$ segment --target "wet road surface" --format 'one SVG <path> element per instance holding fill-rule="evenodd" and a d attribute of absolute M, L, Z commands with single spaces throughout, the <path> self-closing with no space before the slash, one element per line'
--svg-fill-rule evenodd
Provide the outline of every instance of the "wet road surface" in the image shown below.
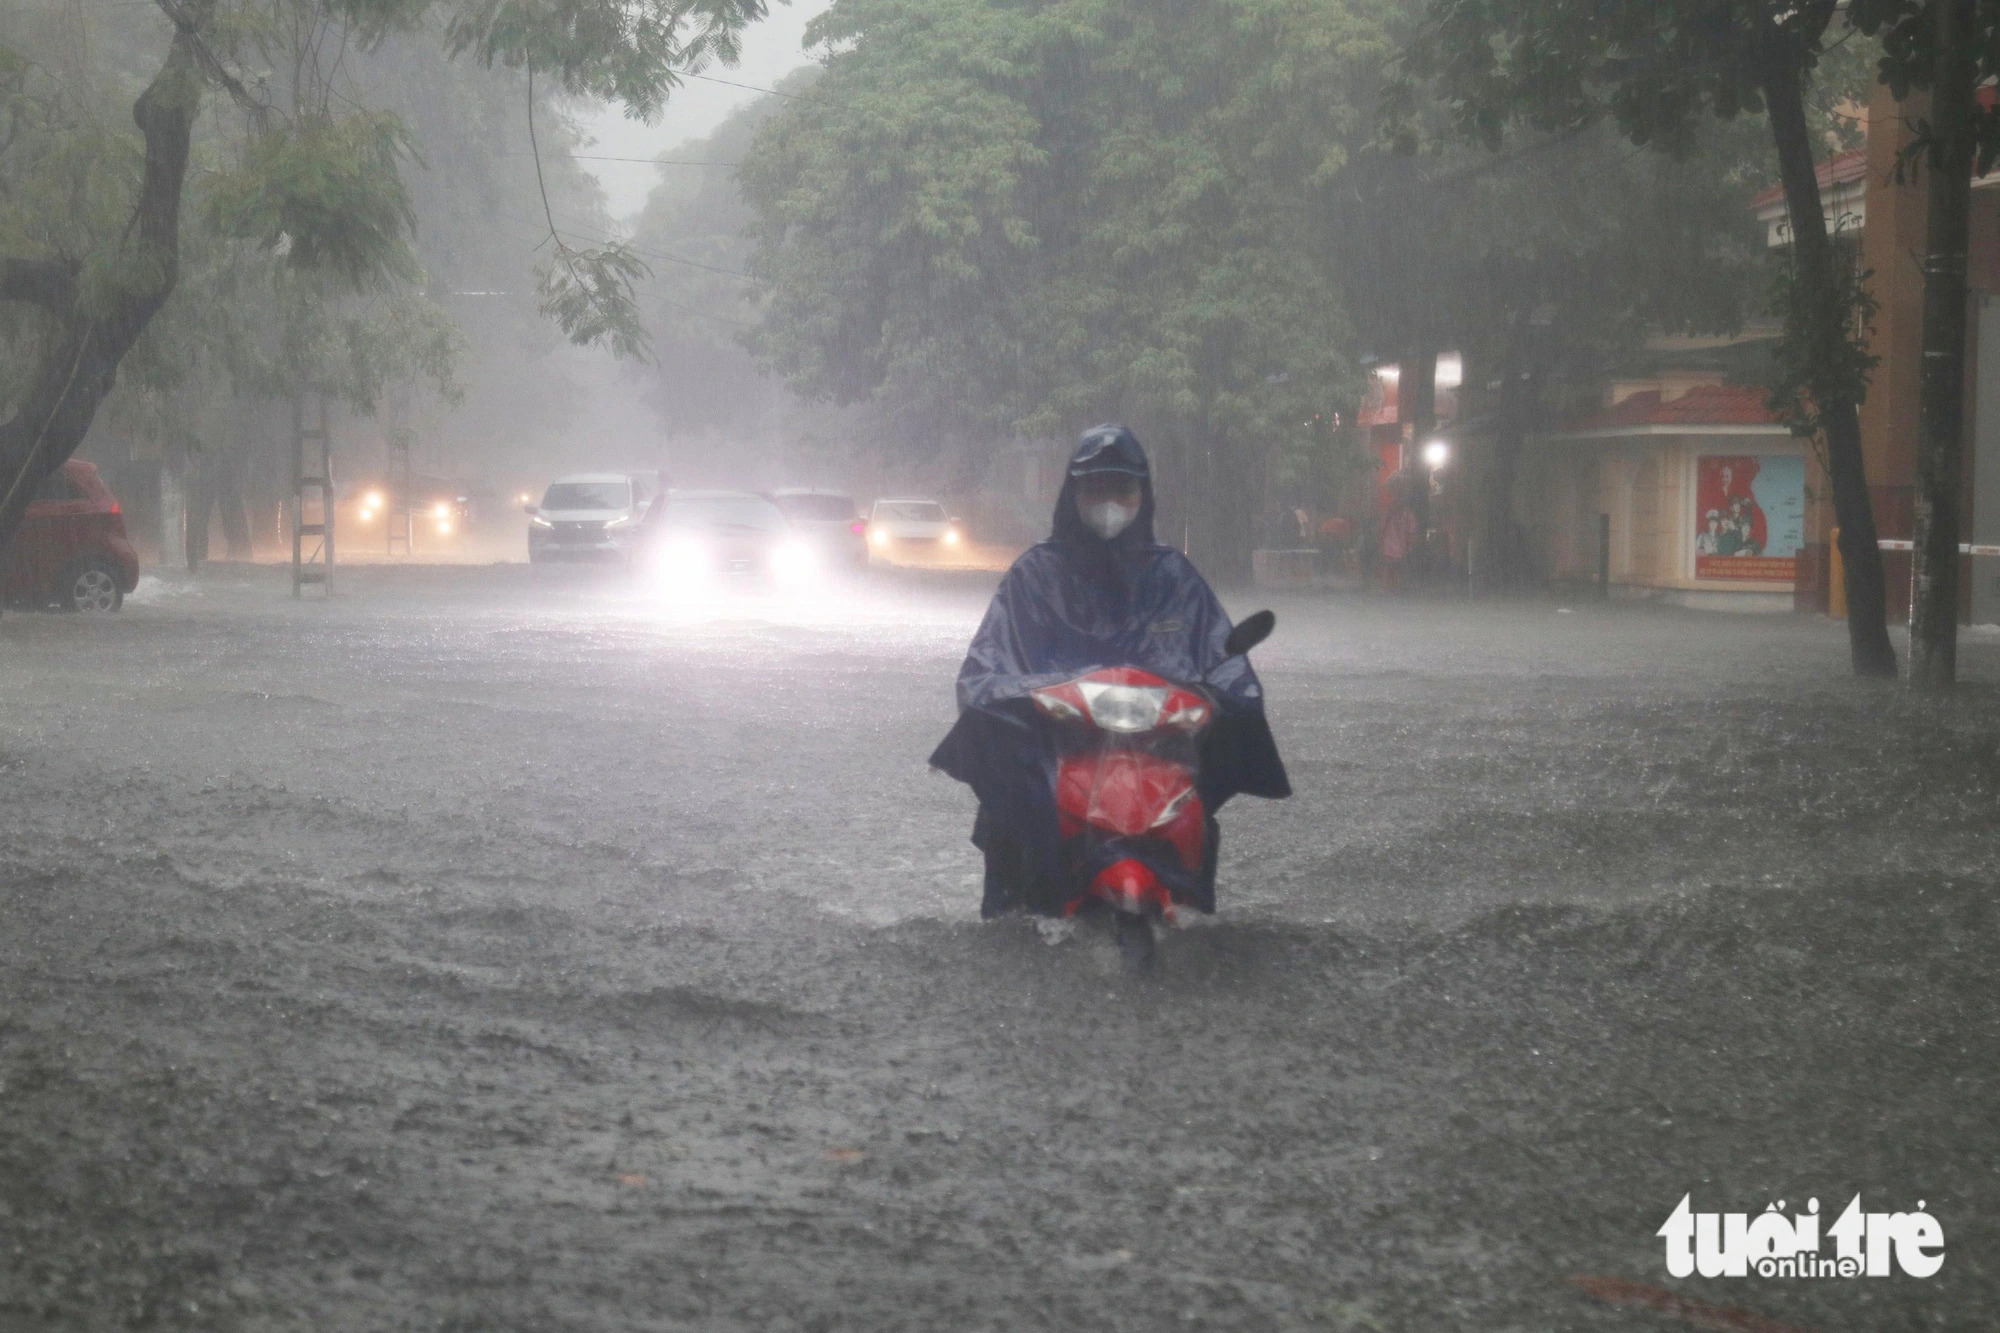
<path fill-rule="evenodd" d="M 1617 607 L 1279 599 L 1280 632 L 1257 656 L 1298 797 L 1226 810 L 1219 914 L 1166 940 L 1160 978 L 1134 982 L 1088 931 L 1051 948 L 1022 922 L 979 923 L 969 795 L 922 763 L 951 720 L 951 679 L 988 587 L 977 575 L 893 574 L 824 595 L 679 607 L 588 571 L 429 568 L 349 570 L 332 605 L 293 604 L 275 571 L 232 567 L 146 588 L 119 617 L 0 619 L 0 1111 L 0 1324 L 270 1329 L 1671 1328 L 1672 1317 L 1587 1297 L 1569 1278 L 1610 1274 L 1819 1328 L 1951 1328 L 1995 1299 L 1995 884 L 2000 881 L 2000 641 L 1970 639 L 1962 697 L 1939 706 L 1847 680 L 1837 625 Z M 1948 1239 L 1939 1276 L 1826 1282 L 1668 1280 L 1654 1232 L 1684 1193 L 1714 1212 L 1815 1195 L 1836 1212 L 1857 1189 L 1882 1210 L 1928 1205 Z"/>

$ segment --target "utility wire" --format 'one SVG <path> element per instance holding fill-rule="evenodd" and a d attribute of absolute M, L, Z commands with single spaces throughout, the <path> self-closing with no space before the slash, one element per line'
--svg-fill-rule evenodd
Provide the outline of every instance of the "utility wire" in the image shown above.
<path fill-rule="evenodd" d="M 784 92 L 773 88 L 764 87 L 706 75 L 689 73 L 680 77 L 699 80 L 776 96 L 788 99 L 828 106 L 841 107 L 845 104 L 809 96 Z"/>
<path fill-rule="evenodd" d="M 601 244 L 618 244 L 635 254 L 649 258 L 696 268 L 721 275 L 750 280 L 752 276 L 743 271 L 719 267 L 702 262 L 671 254 L 643 249 L 626 242 L 607 238 L 594 242 Z M 570 234 L 585 240 L 593 240 L 587 234 L 574 232 Z"/>
<path fill-rule="evenodd" d="M 741 162 L 726 162 L 647 158 L 564 153 L 559 155 L 573 160 L 635 163 L 655 165 L 693 166 L 733 168 L 743 166 Z M 507 156 L 526 156 L 531 154 L 510 151 Z"/>
<path fill-rule="evenodd" d="M 562 220 L 567 226 L 557 237 L 558 241 L 571 240 L 596 245 L 619 245 L 635 254 L 651 259 L 692 267 L 725 276 L 753 280 L 751 275 L 740 270 L 725 268 L 661 251 L 642 249 L 621 238 L 603 236 L 571 226 L 573 215 L 565 213 Z M 553 226 L 544 228 L 528 219 L 506 215 L 508 221 L 521 225 L 533 226 L 542 231 L 554 230 Z"/>

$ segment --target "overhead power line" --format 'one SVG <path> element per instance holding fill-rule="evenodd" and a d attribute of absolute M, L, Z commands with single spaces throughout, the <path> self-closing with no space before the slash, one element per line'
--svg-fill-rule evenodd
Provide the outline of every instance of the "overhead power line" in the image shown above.
<path fill-rule="evenodd" d="M 562 154 L 573 160 L 619 162 L 662 165 L 735 168 L 744 165 L 739 162 L 726 162 L 647 158 L 577 154 Z"/>
<path fill-rule="evenodd" d="M 792 100 L 838 107 L 844 104 L 810 96 L 784 92 L 776 89 L 729 80 L 701 74 L 685 74 L 684 77 L 762 93 Z"/>
<path fill-rule="evenodd" d="M 547 153 L 545 156 L 559 156 L 573 160 L 620 162 L 656 165 L 667 165 L 734 168 L 744 164 L 737 162 L 723 162 L 702 160 L 666 159 L 567 153 Z M 533 156 L 529 151 L 508 151 L 501 154 L 507 156 Z"/>

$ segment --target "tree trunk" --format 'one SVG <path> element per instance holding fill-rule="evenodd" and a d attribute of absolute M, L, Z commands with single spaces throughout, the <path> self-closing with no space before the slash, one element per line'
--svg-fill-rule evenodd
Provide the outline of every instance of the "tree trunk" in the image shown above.
<path fill-rule="evenodd" d="M 1785 200 L 1792 227 L 1795 281 L 1806 310 L 1806 329 L 1787 329 L 1788 337 L 1804 337 L 1815 343 L 1811 389 L 1827 445 L 1829 474 L 1847 586 L 1850 657 L 1855 674 L 1867 677 L 1894 677 L 1898 666 L 1886 627 L 1885 583 L 1877 529 L 1867 486 L 1858 415 L 1862 386 L 1847 381 L 1823 349 L 1846 335 L 1852 313 L 1845 307 L 1832 244 L 1827 234 L 1803 102 L 1799 61 L 1791 40 L 1775 32 L 1760 53 L 1760 76 L 1779 159 Z"/>
<path fill-rule="evenodd" d="M 1479 556 L 1483 590 L 1500 590 L 1512 587 L 1517 577 L 1518 554 L 1515 548 L 1512 496 L 1525 437 L 1527 385 L 1521 372 L 1509 365 L 1505 370 L 1500 387 L 1491 461 L 1488 467 L 1483 546 Z"/>
<path fill-rule="evenodd" d="M 1198 427 L 1187 442 L 1186 492 L 1182 498 L 1191 535 L 1189 556 L 1210 581 L 1221 586 L 1243 586 L 1251 580 L 1252 565 L 1254 504 L 1261 493 L 1261 466 L 1209 427 Z M 1172 544 L 1171 535 L 1159 533 L 1155 534 Z"/>
<path fill-rule="evenodd" d="M 1934 138 L 1928 154 L 1927 215 L 1920 412 L 1921 430 L 1917 462 L 1913 536 L 1914 586 L 1912 602 L 1909 685 L 1916 690 L 1947 690 L 1954 684 L 1959 593 L 1959 557 L 1970 186 L 1973 161 L 1973 0 L 1933 0 L 1934 66 L 1930 122 Z"/>
<path fill-rule="evenodd" d="M 162 458 L 159 476 L 158 523 L 159 560 L 162 568 L 185 569 L 187 556 L 186 535 L 189 517 L 189 477 L 181 450 L 172 449 Z"/>
<path fill-rule="evenodd" d="M 142 184 L 123 243 L 113 257 L 111 291 L 86 307 L 79 294 L 74 266 L 33 259 L 0 258 L 0 299 L 38 305 L 53 318 L 55 329 L 12 418 L 0 424 L 0 550 L 11 539 L 40 483 L 79 448 L 101 403 L 114 386 L 118 365 L 174 288 L 178 270 L 180 213 L 192 126 L 200 108 L 201 86 L 196 35 L 212 13 L 214 0 L 195 0 L 177 10 L 177 31 L 160 71 L 134 104 L 134 117 L 145 143 Z"/>
<path fill-rule="evenodd" d="M 209 559 L 211 517 L 215 502 L 215 461 L 211 454 L 206 451 L 189 456 L 186 472 L 187 511 L 184 532 L 186 567 L 191 571 L 197 569 Z"/>
<path fill-rule="evenodd" d="M 248 511 L 243 495 L 243 474 L 239 469 L 224 479 L 218 494 L 218 501 L 227 557 L 230 561 L 246 561 L 253 558 L 253 552 Z"/>

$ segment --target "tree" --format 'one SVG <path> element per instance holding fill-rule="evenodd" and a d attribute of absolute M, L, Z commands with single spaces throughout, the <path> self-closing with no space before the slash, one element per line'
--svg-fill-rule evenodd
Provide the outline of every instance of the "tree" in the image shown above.
<path fill-rule="evenodd" d="M 252 537 L 274 538 L 275 501 L 288 480 L 291 403 L 301 393 L 321 396 L 354 418 L 374 416 L 384 436 L 413 442 L 417 468 L 452 474 L 455 449 L 474 449 L 487 470 L 508 468 L 508 449 L 530 449 L 573 425 L 575 387 L 559 329 L 539 313 L 536 243 L 546 231 L 525 115 L 526 74 L 438 60 L 436 31 L 390 34 L 377 49 L 347 52 L 341 62 L 345 95 L 395 117 L 405 127 L 416 168 L 402 172 L 416 226 L 409 237 L 410 271 L 357 290 L 332 273 L 294 269 L 254 239 L 234 236 L 223 203 L 233 188 L 242 140 L 232 115 L 205 115 L 198 121 L 189 176 L 180 281 L 120 368 L 119 387 L 104 403 L 89 451 L 99 451 L 105 432 L 151 441 L 169 471 L 181 473 L 190 564 L 206 558 L 209 513 L 219 508 L 234 557 Z M 541 80 L 536 88 L 547 192 L 566 233 L 585 245 L 608 230 L 596 181 L 572 156 L 581 138 L 565 114 L 566 95 Z"/>
<path fill-rule="evenodd" d="M 786 104 L 787 95 L 807 97 L 819 71 L 810 67 L 789 75 L 777 90 L 733 112 L 712 134 L 664 153 L 660 180 L 634 224 L 632 246 L 654 269 L 638 296 L 660 352 L 649 372 L 651 395 L 670 435 L 717 431 L 748 435 L 762 432 L 784 394 L 774 380 L 762 374 L 740 341 L 758 313 L 745 267 L 753 248 L 747 232 L 755 217 L 737 184 L 736 171 L 760 127 Z"/>
<path fill-rule="evenodd" d="M 1114 415 L 1129 419 L 1154 448 L 1174 507 L 1161 525 L 1225 578 L 1247 574 L 1252 514 L 1273 449 L 1315 439 L 1309 422 L 1319 407 L 1352 395 L 1355 380 L 1338 293 L 1308 254 L 1307 183 L 1341 165 L 1337 130 L 1367 117 L 1348 97 L 1353 71 L 1389 53 L 1378 18 L 1370 9 L 1290 0 L 1218 0 L 1168 7 L 1109 6 L 1090 0 L 1044 0 L 1010 7 L 969 0 L 840 0 L 810 34 L 830 52 L 810 99 L 787 106 L 761 132 L 742 172 L 759 246 L 750 264 L 765 297 L 754 346 L 799 392 L 836 402 L 875 402 L 912 447 L 975 447 L 998 436 L 1049 437 Z"/>
<path fill-rule="evenodd" d="M 2000 157 L 2000 107 L 1976 94 L 2000 72 L 2000 5 L 1990 0 L 1856 0 L 1849 17 L 1859 29 L 1882 37 L 1881 75 L 1899 101 L 1918 89 L 1929 93 L 1929 107 L 1908 153 L 1928 170 L 1919 446 L 1916 481 L 1909 683 L 1918 690 L 1949 689 L 1955 681 L 1958 608 L 1970 189 L 1974 173 L 1985 174 Z"/>
<path fill-rule="evenodd" d="M 1580 8 L 1561 0 L 1431 0 L 1428 23 L 1409 51 L 1410 67 L 1450 93 L 1461 129 L 1490 144 L 1515 120 L 1557 133 L 1608 118 L 1636 143 L 1684 152 L 1700 120 L 1766 111 L 1793 231 L 1784 359 L 1796 369 L 1784 407 L 1799 432 L 1823 436 L 1848 585 L 1850 657 L 1859 676 L 1894 676 L 1897 662 L 1887 632 L 1882 564 L 1863 463 L 1858 412 L 1871 362 L 1861 346 L 1853 291 L 1824 226 L 1805 91 L 1823 54 L 1839 0 L 1611 0 Z"/>
<path fill-rule="evenodd" d="M 409 143 L 398 119 L 335 97 L 340 52 L 436 21 L 446 51 L 492 65 L 542 72 L 567 91 L 621 101 L 634 115 L 655 115 L 680 74 L 712 58 L 733 59 L 740 27 L 763 13 L 763 0 L 586 0 L 545 9 L 485 0 L 158 0 L 168 24 L 165 57 L 132 106 L 136 144 L 92 124 L 81 131 L 61 114 L 62 92 L 12 55 L 0 67 L 16 132 L 5 145 L 26 167 L 8 172 L 13 197 L 0 236 L 0 304 L 19 308 L 3 330 L 24 356 L 0 426 L 0 544 L 10 537 L 41 481 L 74 452 L 113 386 L 120 365 L 175 289 L 182 267 L 183 205 L 196 122 L 209 89 L 224 90 L 246 120 L 238 163 L 216 194 L 217 224 L 240 240 L 260 245 L 294 272 L 330 275 L 357 288 L 408 270 L 411 214 L 400 171 Z M 629 290 L 637 262 L 617 245 L 577 247 L 563 238 L 545 207 L 555 258 L 543 277 L 543 306 L 573 337 L 633 346 Z M 240 73 L 251 56 L 273 71 L 278 85 Z M 295 57 L 288 65 L 267 58 L 279 48 Z M 100 226 L 106 213 L 122 216 L 122 225 Z"/>
<path fill-rule="evenodd" d="M 1326 250 L 1357 328 L 1375 349 L 1430 348 L 1402 368 L 1398 405 L 1429 416 L 1421 370 L 1438 348 L 1457 349 L 1464 361 L 1459 420 L 1475 422 L 1484 447 L 1481 514 L 1475 519 L 1482 582 L 1505 585 L 1520 573 L 1510 510 L 1515 472 L 1527 432 L 1552 412 L 1595 397 L 1604 377 L 1628 363 L 1651 334 L 1728 333 L 1741 326 L 1763 265 L 1762 236 L 1743 204 L 1747 135 L 1717 126 L 1678 161 L 1637 153 L 1606 125 L 1515 137 L 1491 150 L 1465 145 L 1439 123 L 1442 106 L 1429 89 L 1405 89 L 1389 135 L 1354 145 L 1348 166 L 1328 184 L 1320 213 Z"/>

